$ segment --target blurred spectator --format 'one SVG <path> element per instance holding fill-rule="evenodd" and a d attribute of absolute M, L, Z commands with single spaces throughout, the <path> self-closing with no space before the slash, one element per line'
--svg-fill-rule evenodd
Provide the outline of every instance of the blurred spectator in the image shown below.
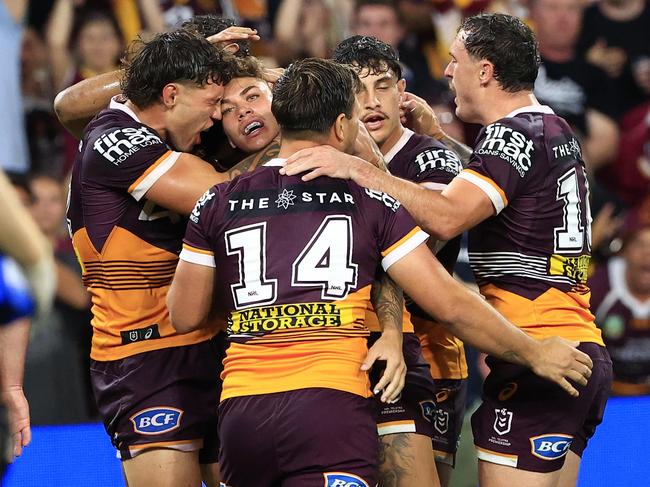
<path fill-rule="evenodd" d="M 3 61 L 3 66 L 0 72 L 0 131 L 0 168 L 17 172 L 26 173 L 29 169 L 29 162 L 26 136 L 24 126 L 23 101 L 21 95 L 20 70 L 20 55 L 23 31 L 23 22 L 28 4 L 28 0 L 0 0 L 0 45 L 2 45 Z"/>
<path fill-rule="evenodd" d="M 638 206 L 650 192 L 650 102 L 646 102 L 626 114 L 620 121 L 621 134 L 617 158 L 614 164 L 604 168 L 604 172 L 600 175 L 600 180 L 622 200 L 630 207 Z"/>
<path fill-rule="evenodd" d="M 627 395 L 650 394 L 650 198 L 642 207 L 628 216 L 623 238 L 623 247 L 619 257 L 612 258 L 607 265 L 598 270 L 589 282 L 592 292 L 591 308 L 596 317 L 596 322 L 601 329 L 608 349 L 612 359 L 615 379 L 612 387 L 614 394 Z"/>
<path fill-rule="evenodd" d="M 30 177 L 29 187 L 33 201 L 30 208 L 33 217 L 42 232 L 50 241 L 55 251 L 55 260 L 57 275 L 56 297 L 53 309 L 48 315 L 35 318 L 26 362 L 25 379 L 25 389 L 32 400 L 32 420 L 34 424 L 44 424 L 82 422 L 92 419 L 91 407 L 92 403 L 87 371 L 89 366 L 89 347 L 91 330 L 89 309 L 90 299 L 80 277 L 78 264 L 68 238 L 65 234 L 65 200 L 64 189 L 60 181 L 44 174 Z"/>
<path fill-rule="evenodd" d="M 614 159 L 618 146 L 618 129 L 616 123 L 618 102 L 616 90 L 605 72 L 575 55 L 575 47 L 579 33 L 583 9 L 581 0 L 530 0 L 530 17 L 534 24 L 542 60 L 534 91 L 539 101 L 552 107 L 554 111 L 568 122 L 580 137 L 584 157 L 591 173 Z"/>
<path fill-rule="evenodd" d="M 275 21 L 275 43 L 274 56 L 279 65 L 286 66 L 296 59 L 311 57 L 329 57 L 332 50 L 346 35 L 346 29 L 350 8 L 347 0 L 283 0 L 279 7 Z"/>
<path fill-rule="evenodd" d="M 621 112 L 626 112 L 648 99 L 650 92 L 650 5 L 644 0 L 602 0 L 591 5 L 585 11 L 580 39 L 578 44 L 580 55 L 585 57 L 587 61 L 605 70 L 616 83 L 616 91 L 620 94 Z"/>
<path fill-rule="evenodd" d="M 396 4 L 391 0 L 357 0 L 353 16 L 352 30 L 353 34 L 373 36 L 393 46 L 398 52 L 407 84 L 407 90 L 423 98 L 431 104 L 437 104 L 445 101 L 444 96 L 448 91 L 446 82 L 435 81 L 431 76 L 426 58 L 421 50 L 416 38 L 407 31 L 402 15 Z"/>

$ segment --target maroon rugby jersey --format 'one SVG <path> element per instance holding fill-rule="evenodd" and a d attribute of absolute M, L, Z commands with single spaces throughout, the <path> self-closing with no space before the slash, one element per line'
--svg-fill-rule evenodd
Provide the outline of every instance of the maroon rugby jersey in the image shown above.
<path fill-rule="evenodd" d="M 405 128 L 400 138 L 384 157 L 390 173 L 396 176 L 422 185 L 432 190 L 442 191 L 462 169 L 462 164 L 457 155 L 441 142 L 433 138 L 417 134 Z M 411 320 L 421 342 L 423 354 L 430 366 L 432 376 L 437 379 L 459 379 L 467 377 L 467 366 L 462 342 L 441 325 L 436 323 L 412 301 L 407 298 L 407 308 L 411 315 Z M 446 243 L 436 256 L 449 272 L 452 272 L 459 252 L 461 236 L 459 236 Z"/>
<path fill-rule="evenodd" d="M 603 344 L 589 309 L 589 289 L 586 284 L 591 242 L 591 220 L 587 179 L 579 143 L 567 123 L 548 107 L 539 105 L 522 108 L 481 129 L 469 167 L 458 176 L 474 184 L 489 197 L 496 211 L 496 215 L 482 222 L 469 232 L 469 256 L 471 265 L 482 293 L 495 308 L 535 338 L 557 335 L 573 340 Z"/>
<path fill-rule="evenodd" d="M 626 280 L 626 263 L 623 258 L 615 257 L 602 267 L 590 278 L 589 283 L 592 290 L 592 309 L 596 318 L 596 323 L 602 331 L 605 342 L 613 363 L 614 377 L 613 391 L 625 394 L 650 394 L 650 301 L 643 302 L 634 297 L 628 287 Z"/>
<path fill-rule="evenodd" d="M 86 127 L 73 168 L 67 216 L 74 247 L 82 268 L 84 282 L 92 296 L 93 330 L 91 357 L 96 360 L 114 360 L 146 351 L 195 343 L 206 339 L 213 334 L 203 330 L 179 336 L 171 325 L 166 305 L 166 294 L 174 274 L 187 220 L 148 201 L 145 196 L 150 187 L 173 166 L 180 154 L 170 150 L 156 131 L 140 122 L 135 114 L 124 104 L 112 101 L 109 109 L 102 111 Z"/>
<path fill-rule="evenodd" d="M 227 331 L 231 342 L 224 365 L 222 398 L 285 391 L 308 387 L 329 387 L 365 396 L 369 395 L 367 376 L 359 370 L 366 353 L 365 311 L 370 298 L 370 289 L 380 265 L 385 269 L 418 246 L 427 238 L 397 201 L 385 194 L 361 188 L 353 182 L 323 178 L 304 183 L 299 177 L 280 176 L 281 159 L 274 159 L 256 171 L 210 189 L 199 201 L 190 218 L 181 259 L 200 265 L 216 266 L 215 306 L 230 313 Z"/>

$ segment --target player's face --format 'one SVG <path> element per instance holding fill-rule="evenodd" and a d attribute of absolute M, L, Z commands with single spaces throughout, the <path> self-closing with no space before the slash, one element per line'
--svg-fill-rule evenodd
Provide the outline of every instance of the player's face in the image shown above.
<path fill-rule="evenodd" d="M 650 289 L 650 228 L 646 228 L 642 230 L 626 245 L 624 254 L 628 269 L 628 278 L 632 287 L 644 292 Z"/>
<path fill-rule="evenodd" d="M 452 43 L 449 51 L 451 59 L 445 70 L 444 74 L 449 80 L 451 90 L 455 93 L 456 115 L 462 120 L 466 122 L 481 122 L 476 110 L 475 96 L 480 87 L 480 63 L 471 57 L 465 48 L 463 40 L 464 38 L 464 32 L 460 31 Z"/>
<path fill-rule="evenodd" d="M 531 9 L 531 17 L 535 24 L 535 29 L 541 48 L 556 48 L 561 49 L 573 46 L 578 36 L 582 18 L 582 3 L 578 0 L 535 0 Z"/>
<path fill-rule="evenodd" d="M 232 79 L 225 87 L 224 96 L 221 104 L 222 120 L 224 131 L 232 144 L 247 153 L 257 152 L 270 143 L 279 133 L 279 126 L 271 111 L 272 93 L 267 83 L 263 80 L 250 77 Z"/>
<path fill-rule="evenodd" d="M 178 90 L 176 94 L 173 107 L 168 111 L 167 122 L 168 139 L 171 145 L 177 150 L 189 153 L 201 140 L 201 132 L 208 130 L 220 116 L 220 105 L 224 90 L 222 85 L 209 82 L 200 87 L 182 84 L 178 84 Z"/>
<path fill-rule="evenodd" d="M 401 134 L 401 127 L 399 111 L 399 105 L 405 89 L 405 81 L 397 79 L 391 69 L 379 74 L 372 74 L 367 68 L 359 73 L 363 88 L 357 98 L 361 107 L 361 120 L 380 149 L 388 142 L 395 143 Z"/>

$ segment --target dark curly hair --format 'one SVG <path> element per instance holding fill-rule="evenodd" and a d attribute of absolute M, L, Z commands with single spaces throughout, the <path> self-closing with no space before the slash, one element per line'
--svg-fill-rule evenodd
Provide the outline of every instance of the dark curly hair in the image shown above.
<path fill-rule="evenodd" d="M 125 61 L 125 70 L 122 82 L 122 89 L 125 96 L 140 108 L 145 108 L 159 101 L 164 86 L 173 82 L 193 83 L 197 86 L 202 86 L 209 82 L 224 84 L 231 80 L 232 58 L 208 42 L 205 38 L 187 30 L 182 29 L 157 35 L 149 42 L 135 41 L 141 46 L 129 61 Z"/>
<path fill-rule="evenodd" d="M 538 69 L 541 60 L 536 39 L 531 29 L 516 17 L 503 14 L 482 14 L 465 19 L 458 31 L 465 34 L 464 45 L 470 56 L 477 60 L 486 59 L 494 65 L 494 76 L 504 90 L 512 93 L 524 90 L 532 90 L 537 77 Z"/>
<path fill-rule="evenodd" d="M 397 52 L 388 44 L 370 36 L 355 35 L 340 42 L 332 54 L 332 59 L 338 63 L 350 65 L 358 70 L 367 69 L 371 74 L 376 75 L 387 72 L 389 70 L 393 72 L 398 79 L 402 79 L 402 70 Z"/>
<path fill-rule="evenodd" d="M 179 28 L 190 30 L 197 33 L 203 37 L 209 37 L 218 33 L 228 28 L 237 25 L 233 19 L 213 14 L 206 14 L 193 17 L 183 22 Z M 237 57 L 245 57 L 250 56 L 250 41 L 235 41 L 240 49 L 233 55 Z"/>

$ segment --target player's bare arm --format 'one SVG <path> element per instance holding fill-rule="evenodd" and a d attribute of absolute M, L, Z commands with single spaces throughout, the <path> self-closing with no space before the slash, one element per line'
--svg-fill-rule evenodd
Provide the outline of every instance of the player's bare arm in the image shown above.
<path fill-rule="evenodd" d="M 280 148 L 280 139 L 276 138 L 268 145 L 260 151 L 250 155 L 228 170 L 221 174 L 227 175 L 228 179 L 232 179 L 244 173 L 252 171 L 274 158 L 278 156 Z"/>
<path fill-rule="evenodd" d="M 363 187 L 384 192 L 399 200 L 424 230 L 439 240 L 449 240 L 494 214 L 494 208 L 489 198 L 471 183 L 457 178 L 441 193 L 430 190 L 422 186 L 390 175 L 357 157 L 342 153 L 328 146 L 322 146 L 303 150 L 290 157 L 281 172 L 292 175 L 308 172 L 301 178 L 307 181 L 323 175 L 344 179 L 351 179 Z"/>
<path fill-rule="evenodd" d="M 573 397 L 579 393 L 569 381 L 585 386 L 591 374 L 592 362 L 589 356 L 576 349 L 577 343 L 572 343 L 557 337 L 536 341 L 510 323 L 477 294 L 470 291 L 453 279 L 433 256 L 425 245 L 421 245 L 390 267 L 388 273 L 416 303 L 464 341 L 491 355 L 529 367 L 537 374 L 558 384 Z"/>
<path fill-rule="evenodd" d="M 54 109 L 60 122 L 75 138 L 80 139 L 86 125 L 98 112 L 107 107 L 112 97 L 121 93 L 120 83 L 123 72 L 122 70 L 116 70 L 83 80 L 61 91 L 56 97 L 54 103 Z"/>
<path fill-rule="evenodd" d="M 174 278 L 167 296 L 167 303 L 172 324 L 179 333 L 186 333 L 199 328 L 204 325 L 209 314 L 212 302 L 212 298 L 215 275 L 215 268 L 179 260 Z"/>
<path fill-rule="evenodd" d="M 444 132 L 434 111 L 426 101 L 412 93 L 406 92 L 402 103 L 400 104 L 401 118 L 402 124 L 415 132 L 424 135 L 428 135 L 441 141 L 457 154 L 465 166 L 468 164 L 473 152 L 472 148 L 454 139 Z"/>
<path fill-rule="evenodd" d="M 369 350 L 366 358 L 362 365 L 361 370 L 369 371 L 376 360 L 386 360 L 385 371 L 373 392 L 378 395 L 381 391 L 381 401 L 390 403 L 396 400 L 404 387 L 406 371 L 406 365 L 404 361 L 402 350 L 402 326 L 404 299 L 402 291 L 385 272 L 379 280 L 373 284 L 371 294 L 371 301 L 377 315 L 382 332 L 381 336 Z"/>

